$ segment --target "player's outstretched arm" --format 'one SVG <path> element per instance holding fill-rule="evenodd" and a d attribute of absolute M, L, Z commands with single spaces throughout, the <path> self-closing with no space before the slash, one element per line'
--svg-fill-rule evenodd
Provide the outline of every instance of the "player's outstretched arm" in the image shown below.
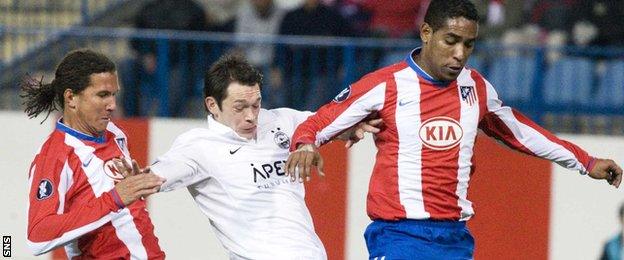
<path fill-rule="evenodd" d="M 618 165 L 611 159 L 600 159 L 596 158 L 593 168 L 589 172 L 588 174 L 591 178 L 600 180 L 602 179 L 606 180 L 609 184 L 614 186 L 618 189 L 622 180 L 622 176 L 623 172 L 622 168 Z"/>
<path fill-rule="evenodd" d="M 352 147 L 353 145 L 363 139 L 365 133 L 370 133 L 375 134 L 380 132 L 381 130 L 380 128 L 383 122 L 381 118 L 373 119 L 361 122 L 336 137 L 336 139 L 346 141 L 345 147 L 348 148 Z"/>
<path fill-rule="evenodd" d="M 290 154 L 285 166 L 288 174 L 293 182 L 298 178 L 299 182 L 309 181 L 311 177 L 311 173 L 313 166 L 317 167 L 318 174 L 321 176 L 324 176 L 323 167 L 323 159 L 319 151 L 317 146 L 313 144 L 301 144 L 298 149 L 294 151 Z"/>

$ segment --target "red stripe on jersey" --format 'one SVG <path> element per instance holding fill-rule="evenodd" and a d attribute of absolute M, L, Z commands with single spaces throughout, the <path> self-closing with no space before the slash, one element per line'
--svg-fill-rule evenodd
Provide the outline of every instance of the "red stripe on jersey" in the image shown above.
<path fill-rule="evenodd" d="M 391 79 L 386 82 L 386 96 L 384 106 L 379 115 L 384 119 L 384 127 L 382 131 L 376 135 L 377 138 L 375 142 L 378 150 L 374 167 L 369 186 L 369 192 L 367 198 L 367 213 L 371 219 L 398 220 L 406 217 L 406 212 L 404 207 L 400 202 L 398 182 L 398 153 L 399 147 L 398 132 L 396 122 L 397 88 L 395 79 Z"/>
<path fill-rule="evenodd" d="M 425 211 L 429 213 L 432 219 L 458 220 L 460 217 L 461 209 L 458 205 L 458 197 L 456 193 L 458 181 L 457 176 L 459 167 L 458 163 L 459 153 L 459 145 L 446 150 L 434 150 L 424 145 L 422 146 L 422 186 Z M 421 115 L 421 122 L 425 122 L 430 119 L 437 117 L 449 117 L 459 122 L 461 111 L 461 97 L 457 90 L 457 82 L 455 81 L 448 86 L 443 88 L 436 87 L 422 78 L 420 82 L 421 90 Z M 448 130 L 438 127 L 433 135 L 437 138 L 446 138 Z"/>

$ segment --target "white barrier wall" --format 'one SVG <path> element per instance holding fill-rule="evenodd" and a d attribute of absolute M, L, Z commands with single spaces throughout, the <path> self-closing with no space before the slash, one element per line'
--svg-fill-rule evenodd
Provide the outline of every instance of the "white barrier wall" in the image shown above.
<path fill-rule="evenodd" d="M 607 187 L 606 182 L 592 180 L 587 176 L 583 176 L 558 166 L 554 166 L 552 180 L 550 242 L 550 259 L 599 259 L 603 243 L 621 230 L 617 215 L 617 211 L 624 200 L 624 185 L 618 189 Z M 584 136 L 570 135 L 562 135 L 563 138 L 580 146 L 594 156 L 614 159 L 621 167 L 624 163 L 624 138 L 619 137 Z"/>
<path fill-rule="evenodd" d="M 549 259 L 596 259 L 604 242 L 620 228 L 616 218 L 617 207 L 624 201 L 624 189 L 615 190 L 604 183 L 600 183 L 554 165 L 551 184 Z M 0 213 L 0 235 L 4 236 L 8 235 L 12 236 L 12 254 L 15 259 L 44 259 L 50 256 L 32 257 L 25 244 L 26 223 L 27 181 L 27 170 L 36 150 L 50 132 L 52 125 L 51 120 L 39 126 L 39 120 L 30 120 L 21 112 L 0 112 L 0 134 L 3 138 L 0 153 L 0 168 L 4 174 L 0 181 L 0 195 L 3 207 Z M 199 210 L 185 189 L 169 193 L 157 194 L 150 198 L 150 212 L 160 244 L 170 259 L 227 259 L 225 252 L 216 240 L 207 220 Z M 349 151 L 349 166 L 347 204 L 346 241 L 331 241 L 337 243 L 345 243 L 345 255 L 347 259 L 367 259 L 362 233 L 369 222 L 365 212 L 365 200 L 369 177 L 375 152 L 371 139 L 367 137 L 365 141 Z M 174 120 L 154 119 L 149 122 L 149 155 L 150 161 L 167 150 L 176 136 L 188 129 L 204 125 L 204 120 Z M 568 135 L 566 139 L 581 146 L 591 153 L 600 156 L 615 158 L 621 166 L 624 162 L 624 137 L 607 137 Z M 531 212 L 520 212 L 517 214 L 531 214 Z M 325 247 L 332 247 L 331 243 L 326 243 Z"/>
<path fill-rule="evenodd" d="M 26 244 L 27 212 L 26 208 L 28 199 L 28 169 L 39 147 L 50 133 L 53 125 L 54 117 L 52 116 L 41 125 L 42 118 L 29 120 L 23 112 L 0 112 L 0 135 L 3 139 L 0 143 L 0 170 L 2 174 L 0 178 L 0 197 L 2 207 L 0 211 L 0 236 L 12 236 L 12 257 L 18 259 L 47 259 L 47 256 L 33 257 L 27 248 Z"/>

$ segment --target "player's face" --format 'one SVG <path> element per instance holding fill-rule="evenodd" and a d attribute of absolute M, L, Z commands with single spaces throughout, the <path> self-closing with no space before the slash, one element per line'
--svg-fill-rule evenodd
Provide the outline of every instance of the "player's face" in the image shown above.
<path fill-rule="evenodd" d="M 260 88 L 258 84 L 251 86 L 242 85 L 237 82 L 233 82 L 228 86 L 226 98 L 222 100 L 220 109 L 212 97 L 206 97 L 206 105 L 216 121 L 233 129 L 239 136 L 250 139 L 255 137 L 256 133 L 259 110 L 260 110 L 261 100 Z"/>
<path fill-rule="evenodd" d="M 103 132 L 106 128 L 111 119 L 113 113 L 116 108 L 116 95 L 119 90 L 118 79 L 116 73 L 105 72 L 103 73 L 95 73 L 90 76 L 90 84 L 82 92 L 73 95 L 68 104 L 70 109 L 75 111 L 73 120 L 69 120 L 73 123 L 69 126 L 84 133 L 97 136 Z"/>
<path fill-rule="evenodd" d="M 478 32 L 478 24 L 463 17 L 447 19 L 446 24 L 434 32 L 428 24 L 424 24 L 421 29 L 421 37 L 423 41 L 423 48 L 421 52 L 423 56 L 424 70 L 431 74 L 431 76 L 438 80 L 448 81 L 452 81 L 457 78 L 472 52 Z"/>

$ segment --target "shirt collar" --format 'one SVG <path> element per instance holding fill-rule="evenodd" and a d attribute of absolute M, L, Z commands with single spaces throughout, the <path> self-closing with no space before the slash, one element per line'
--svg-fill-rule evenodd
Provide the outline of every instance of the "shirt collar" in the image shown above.
<path fill-rule="evenodd" d="M 93 142 L 100 144 L 106 142 L 105 134 L 100 135 L 102 136 L 96 137 L 92 136 L 81 132 L 70 127 L 64 124 L 62 120 L 64 118 L 60 118 L 57 122 L 56 124 L 56 128 L 60 131 L 68 134 L 81 140 Z"/>
<path fill-rule="evenodd" d="M 445 86 L 451 83 L 452 82 L 447 81 L 443 81 L 435 79 L 426 72 L 417 64 L 413 58 L 414 56 L 415 55 L 420 53 L 422 49 L 422 47 L 417 47 L 409 53 L 408 57 L 406 57 L 406 61 L 408 64 L 417 74 L 419 76 L 433 84 L 439 86 Z"/>
<path fill-rule="evenodd" d="M 257 138 L 250 139 L 244 138 L 239 135 L 231 128 L 215 120 L 212 115 L 208 115 L 207 118 L 208 129 L 215 132 L 220 135 L 247 142 L 254 141 L 255 143 L 256 139 Z"/>

